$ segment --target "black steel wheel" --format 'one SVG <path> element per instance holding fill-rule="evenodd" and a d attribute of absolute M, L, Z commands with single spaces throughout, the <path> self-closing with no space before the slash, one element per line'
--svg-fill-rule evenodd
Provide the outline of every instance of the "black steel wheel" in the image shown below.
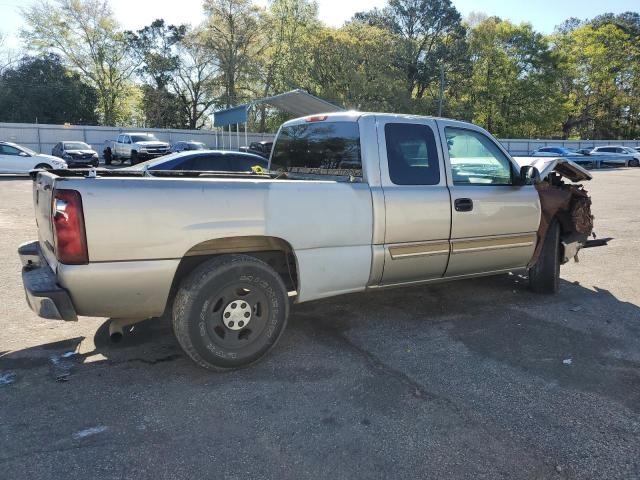
<path fill-rule="evenodd" d="M 559 291 L 560 277 L 561 252 L 560 245 L 560 225 L 557 219 L 554 218 L 549 225 L 539 257 L 536 263 L 529 270 L 529 281 L 530 287 L 534 292 L 548 294 L 553 294 Z"/>
<path fill-rule="evenodd" d="M 189 275 L 183 282 L 174 300 L 173 313 L 173 328 L 179 343 L 188 356 L 199 365 L 212 370 L 224 370 L 246 366 L 262 358 L 276 343 L 286 326 L 289 304 L 287 290 L 280 276 L 269 266 L 256 258 L 245 255 L 225 255 L 206 262 Z"/>

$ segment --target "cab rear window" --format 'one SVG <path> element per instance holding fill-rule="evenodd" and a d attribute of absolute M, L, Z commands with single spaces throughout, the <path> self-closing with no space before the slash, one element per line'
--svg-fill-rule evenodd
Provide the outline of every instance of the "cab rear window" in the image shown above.
<path fill-rule="evenodd" d="M 314 122 L 285 127 L 281 129 L 273 148 L 270 170 L 275 171 L 283 171 L 295 174 L 307 174 L 337 176 L 349 176 L 362 177 L 362 167 L 359 129 L 357 122 Z"/>

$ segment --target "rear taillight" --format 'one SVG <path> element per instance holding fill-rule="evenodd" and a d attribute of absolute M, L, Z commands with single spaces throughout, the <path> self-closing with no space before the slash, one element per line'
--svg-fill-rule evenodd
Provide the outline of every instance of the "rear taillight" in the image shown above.
<path fill-rule="evenodd" d="M 88 263 L 88 255 L 81 195 L 78 191 L 72 190 L 54 190 L 52 210 L 52 216 L 55 251 L 58 261 L 64 264 L 84 264 Z"/>

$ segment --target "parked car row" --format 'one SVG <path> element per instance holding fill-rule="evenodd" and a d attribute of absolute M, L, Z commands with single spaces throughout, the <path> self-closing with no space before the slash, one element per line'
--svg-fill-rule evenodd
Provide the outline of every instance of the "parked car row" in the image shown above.
<path fill-rule="evenodd" d="M 9 173 L 13 174 L 26 173 L 34 169 L 64 169 L 68 168 L 67 163 L 63 160 L 54 156 L 39 153 L 14 143 L 8 142 L 0 141 L 0 173 Z"/>
<path fill-rule="evenodd" d="M 565 147 L 542 147 L 532 152 L 531 156 L 538 157 L 570 157 L 571 160 L 577 163 L 586 163 L 590 164 L 597 163 L 601 163 L 624 166 L 636 167 L 640 167 L 640 147 L 634 148 L 622 146 L 599 146 L 589 149 L 583 149 L 577 150 Z"/>
<path fill-rule="evenodd" d="M 119 160 L 121 165 L 128 160 L 132 166 L 141 165 L 140 169 L 161 170 L 193 170 L 249 172 L 253 166 L 267 168 L 273 142 L 265 141 L 253 142 L 248 146 L 240 147 L 240 152 L 208 150 L 206 143 L 194 141 L 179 141 L 171 144 L 158 140 L 152 133 L 121 133 L 116 140 L 105 142 L 103 150 L 106 165 L 111 165 L 113 160 Z M 99 153 L 86 143 L 81 141 L 61 141 L 52 148 L 52 155 L 41 154 L 14 143 L 0 141 L 0 173 L 26 173 L 33 169 L 54 169 L 99 167 Z M 543 147 L 532 152 L 531 157 L 568 157 L 576 163 L 588 164 L 599 163 L 635 167 L 640 167 L 640 147 L 629 147 L 612 145 L 576 150 L 564 147 Z M 174 155 L 181 153 L 188 155 Z"/>

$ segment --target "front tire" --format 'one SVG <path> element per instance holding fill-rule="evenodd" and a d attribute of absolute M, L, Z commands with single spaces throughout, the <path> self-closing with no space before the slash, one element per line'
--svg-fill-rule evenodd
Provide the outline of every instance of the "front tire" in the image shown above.
<path fill-rule="evenodd" d="M 274 347 L 286 327 L 289 305 L 287 289 L 279 275 L 267 264 L 251 256 L 235 254 L 217 257 L 202 264 L 183 281 L 175 297 L 173 308 L 173 328 L 178 342 L 187 355 L 197 364 L 210 370 L 221 371 L 247 366 L 259 360 Z"/>
<path fill-rule="evenodd" d="M 554 294 L 558 292 L 560 280 L 560 257 L 561 253 L 560 248 L 560 225 L 557 219 L 553 218 L 548 228 L 540 255 L 536 263 L 529 270 L 529 282 L 531 290 L 537 293 Z"/>
<path fill-rule="evenodd" d="M 131 154 L 130 159 L 130 163 L 132 166 L 137 164 L 138 162 L 138 154 L 136 151 L 132 151 Z"/>
<path fill-rule="evenodd" d="M 52 170 L 52 167 L 50 165 L 46 164 L 42 163 L 44 164 L 40 164 L 36 165 L 35 169 L 41 169 L 48 170 Z"/>
<path fill-rule="evenodd" d="M 639 167 L 640 165 L 640 160 L 636 159 L 633 159 L 628 162 L 629 167 Z"/>

